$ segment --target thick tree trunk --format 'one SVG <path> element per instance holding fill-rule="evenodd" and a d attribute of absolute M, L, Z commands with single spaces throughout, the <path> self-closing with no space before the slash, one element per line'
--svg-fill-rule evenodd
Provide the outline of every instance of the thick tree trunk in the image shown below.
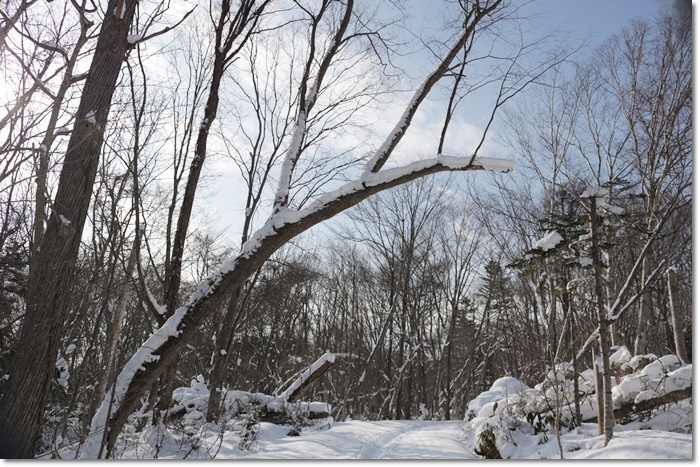
<path fill-rule="evenodd" d="M 81 236 L 91 198 L 112 97 L 128 45 L 126 38 L 137 4 L 137 0 L 111 0 L 105 10 L 107 12 L 99 34 L 91 67 L 82 94 L 72 134 L 69 141 L 55 199 L 35 268 L 30 273 L 26 310 L 16 355 L 10 369 L 10 379 L 0 400 L 0 440 L 0 458 L 30 458 L 34 456 L 54 368 L 66 311 L 69 307 L 70 283 L 74 275 Z"/>

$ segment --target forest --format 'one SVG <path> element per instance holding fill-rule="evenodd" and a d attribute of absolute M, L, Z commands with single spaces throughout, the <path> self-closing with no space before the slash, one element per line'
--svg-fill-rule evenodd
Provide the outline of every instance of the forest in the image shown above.
<path fill-rule="evenodd" d="M 134 455 L 128 444 L 145 433 L 188 437 L 186 457 L 202 445 L 193 430 L 236 431 L 242 451 L 261 420 L 293 426 L 290 432 L 309 429 L 314 418 L 338 421 L 466 421 L 479 414 L 474 405 L 510 377 L 527 387 L 566 387 L 520 418 L 551 438 L 587 422 L 584 399 L 595 398 L 594 422 L 606 445 L 617 435 L 626 394 L 621 382 L 662 362 L 664 378 L 674 371 L 687 378 L 692 364 L 692 3 L 677 0 L 651 17 L 637 18 L 595 46 L 532 27 L 534 2 L 514 0 L 446 0 L 435 7 L 435 18 L 417 32 L 412 2 L 392 0 L 229 0 L 172 2 L 168 0 L 9 0 L 0 7 L 0 393 L 0 458 L 102 458 L 157 457 L 163 442 Z M 690 397 L 690 380 L 646 398 L 668 407 Z M 502 444 L 483 441 L 475 454 L 507 457 Z M 207 395 L 191 404 L 183 402 L 193 393 Z M 294 402 L 313 401 L 303 414 Z M 583 375 L 596 375 L 594 388 Z"/>

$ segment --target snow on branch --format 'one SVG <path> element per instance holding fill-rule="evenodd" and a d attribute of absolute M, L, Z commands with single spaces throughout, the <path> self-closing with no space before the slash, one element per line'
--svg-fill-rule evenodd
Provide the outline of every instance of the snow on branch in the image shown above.
<path fill-rule="evenodd" d="M 469 14 L 462 28 L 458 37 L 439 63 L 437 67 L 431 72 L 417 89 L 408 104 L 403 114 L 389 135 L 365 166 L 363 177 L 369 174 L 378 172 L 384 165 L 393 151 L 405 134 L 419 106 L 434 86 L 444 75 L 448 70 L 451 63 L 473 34 L 477 25 L 483 17 L 490 14 L 501 4 L 500 0 L 483 9 L 477 9 L 474 15 Z"/>
<path fill-rule="evenodd" d="M 296 397 L 300 395 L 302 390 L 307 387 L 317 379 L 321 377 L 333 365 L 338 354 L 326 352 L 315 362 L 298 376 L 285 390 L 280 393 L 278 397 L 285 402 L 294 402 Z"/>
<path fill-rule="evenodd" d="M 402 167 L 389 169 L 376 173 L 364 173 L 362 178 L 349 182 L 334 190 L 322 195 L 306 208 L 298 211 L 285 209 L 278 209 L 259 230 L 252 234 L 249 240 L 242 246 L 241 255 L 247 257 L 257 249 L 261 240 L 273 234 L 285 225 L 295 223 L 318 212 L 328 205 L 352 194 L 374 187 L 389 185 L 406 177 L 440 167 L 444 170 L 492 170 L 504 172 L 508 172 L 514 168 L 514 162 L 505 160 L 486 158 L 478 158 L 470 165 L 468 157 L 441 156 L 417 161 Z"/>
<path fill-rule="evenodd" d="M 120 373 L 115 384 L 110 390 L 92 420 L 90 434 L 86 441 L 81 457 L 85 459 L 97 459 L 101 448 L 101 435 L 107 424 L 109 412 L 119 406 L 135 374 L 139 371 L 144 370 L 144 365 L 150 362 L 156 361 L 161 357 L 154 353 L 167 340 L 180 334 L 178 327 L 187 311 L 187 307 L 181 307 L 157 330 L 148 338 L 126 364 Z"/>
<path fill-rule="evenodd" d="M 427 175 L 445 171 L 458 171 L 512 168 L 512 163 L 490 159 L 478 159 L 471 163 L 468 157 L 441 156 L 423 160 L 401 167 L 368 174 L 323 195 L 305 209 L 298 211 L 283 209 L 275 211 L 266 222 L 243 246 L 239 255 L 226 261 L 219 270 L 211 275 L 199 285 L 185 305 L 177 310 L 143 345 L 122 370 L 115 385 L 92 420 L 90 439 L 81 457 L 88 458 L 97 458 L 101 447 L 101 436 L 95 435 L 109 430 L 108 437 L 114 436 L 111 430 L 120 429 L 122 425 L 112 426 L 112 420 L 125 420 L 130 410 L 138 403 L 141 392 L 148 384 L 148 375 L 161 370 L 163 365 L 172 359 L 185 340 L 182 335 L 187 336 L 194 332 L 205 317 L 228 297 L 227 292 L 239 285 L 285 243 L 306 230 L 357 204 L 372 195 Z"/>
<path fill-rule="evenodd" d="M 606 197 L 609 193 L 609 189 L 602 187 L 598 186 L 596 187 L 589 187 L 581 194 L 581 198 L 602 197 Z"/>
<path fill-rule="evenodd" d="M 543 251 L 547 251 L 555 247 L 564 240 L 562 236 L 556 231 L 552 231 L 547 233 L 543 238 L 538 240 L 535 245 L 535 248 L 539 248 L 543 250 Z"/>

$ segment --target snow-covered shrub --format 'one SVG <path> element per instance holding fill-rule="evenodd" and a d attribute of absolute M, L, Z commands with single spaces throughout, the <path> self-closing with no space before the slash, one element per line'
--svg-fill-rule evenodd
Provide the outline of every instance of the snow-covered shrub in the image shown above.
<path fill-rule="evenodd" d="M 491 448 L 495 447 L 502 458 L 516 457 L 522 446 L 536 446 L 546 443 L 551 439 L 554 428 L 558 426 L 562 435 L 580 429 L 574 426 L 573 385 L 572 372 L 569 364 L 561 364 L 548 372 L 546 380 L 531 388 L 514 378 L 508 377 L 497 380 L 492 387 L 469 402 L 465 416 L 467 432 L 474 435 L 467 438 L 467 443 L 475 452 L 495 458 Z M 613 385 L 612 389 L 614 408 L 622 410 L 626 418 L 616 420 L 636 429 L 650 428 L 669 431 L 692 432 L 692 403 L 686 400 L 662 404 L 661 408 L 647 404 L 642 412 L 632 405 L 658 398 L 670 393 L 686 390 L 692 386 L 692 365 L 684 364 L 676 355 L 669 355 L 659 358 L 654 355 L 634 356 L 624 347 L 617 347 L 611 357 L 611 361 L 624 375 L 619 374 L 612 378 Z M 594 420 L 597 415 L 597 403 L 595 395 L 593 370 L 587 369 L 579 373 L 580 409 L 583 420 Z M 681 392 L 677 397 L 686 397 Z"/>
<path fill-rule="evenodd" d="M 256 409 L 251 411 L 243 416 L 242 430 L 240 435 L 239 448 L 243 451 L 248 450 L 257 442 L 261 423 Z"/>

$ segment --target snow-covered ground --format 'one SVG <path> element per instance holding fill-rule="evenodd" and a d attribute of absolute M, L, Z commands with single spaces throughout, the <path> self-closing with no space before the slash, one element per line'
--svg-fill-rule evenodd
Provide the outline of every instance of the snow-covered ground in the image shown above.
<path fill-rule="evenodd" d="M 150 442 L 133 444 L 122 453 L 122 458 L 151 457 L 156 440 L 162 444 L 157 457 L 163 459 L 269 459 L 479 459 L 467 440 L 469 434 L 464 421 L 383 421 L 377 422 L 352 420 L 304 428 L 299 436 L 287 436 L 290 427 L 261 423 L 258 440 L 245 452 L 239 448 L 240 437 L 235 432 L 225 432 L 223 438 L 215 432 L 202 433 L 194 449 L 191 444 L 175 437 L 163 439 L 154 432 L 150 434 Z M 692 459 L 692 435 L 656 430 L 636 430 L 626 431 L 617 426 L 610 445 L 604 448 L 602 436 L 598 435 L 597 424 L 588 423 L 577 429 L 561 436 L 565 459 Z M 524 459 L 560 459 L 560 454 L 556 440 L 553 436 L 540 445 L 533 440 L 523 442 L 512 458 Z"/>
<path fill-rule="evenodd" d="M 301 431 L 300 436 L 287 436 L 288 428 L 266 423 L 262 424 L 258 440 L 249 451 L 240 451 L 238 445 L 238 436 L 225 437 L 218 458 L 274 459 L 476 459 L 478 455 L 469 452 L 464 442 L 463 422 L 456 421 L 444 422 L 422 421 L 348 421 L 331 423 L 331 426 L 311 427 Z"/>
<path fill-rule="evenodd" d="M 303 428 L 262 422 L 250 414 L 273 409 L 304 418 L 312 411 L 328 414 L 332 408 L 322 403 L 284 404 L 284 398 L 230 390 L 224 398 L 224 414 L 220 426 L 204 423 L 209 393 L 202 377 L 193 380 L 190 388 L 178 388 L 173 394 L 173 412 L 178 414 L 167 426 L 151 427 L 139 433 L 131 422 L 118 441 L 114 457 L 125 459 L 477 459 L 484 455 L 515 459 L 692 459 L 692 399 L 687 399 L 692 382 L 692 366 L 671 355 L 658 358 L 654 355 L 632 356 L 625 347 L 615 348 L 611 360 L 614 372 L 613 403 L 616 410 L 634 405 L 640 412 L 614 427 L 614 437 L 606 447 L 595 422 L 574 426 L 572 408 L 573 383 L 570 365 L 562 364 L 548 374 L 543 382 L 532 388 L 512 377 L 499 378 L 485 391 L 469 402 L 465 420 L 451 421 L 412 420 L 408 421 L 335 421 L 330 417 L 306 422 Z M 594 419 L 597 412 L 592 370 L 579 374 L 582 420 Z M 70 448 L 63 448 L 60 456 L 65 459 L 76 457 Z M 561 420 L 559 440 L 556 433 L 554 420 L 558 416 Z M 565 403 L 558 413 L 552 409 L 557 400 Z"/>

